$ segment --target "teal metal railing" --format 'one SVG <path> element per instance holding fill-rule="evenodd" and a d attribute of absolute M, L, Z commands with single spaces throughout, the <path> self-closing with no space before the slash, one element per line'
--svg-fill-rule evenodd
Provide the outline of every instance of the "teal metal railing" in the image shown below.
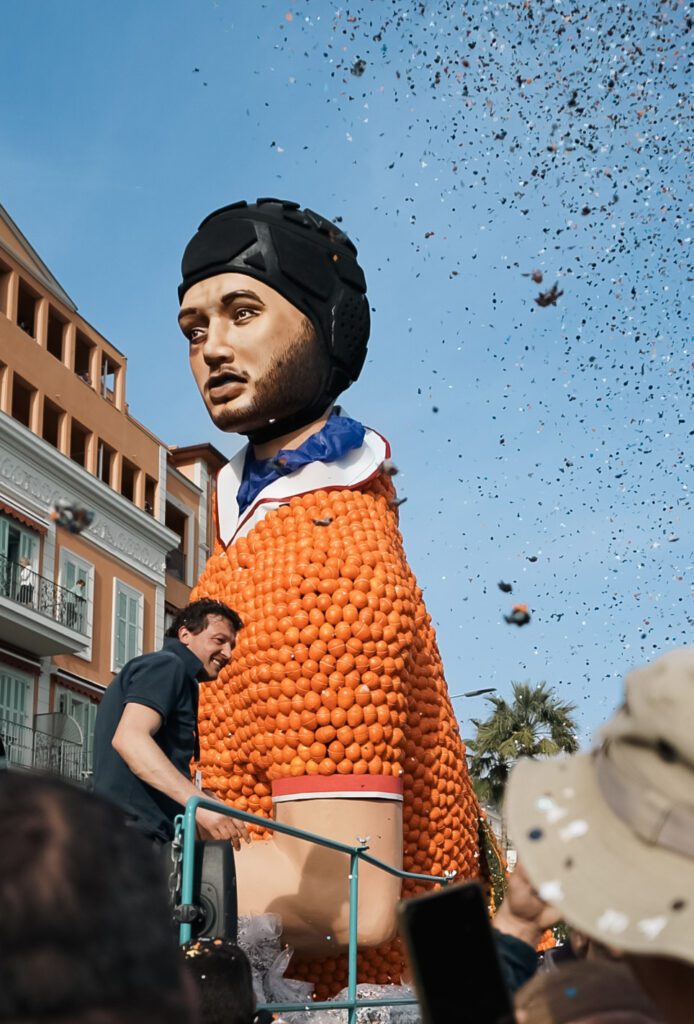
<path fill-rule="evenodd" d="M 348 1024 L 355 1024 L 357 1007 L 367 1007 L 411 1005 L 418 1001 L 414 998 L 357 1000 L 358 892 L 359 861 L 361 861 L 402 879 L 414 879 L 420 882 L 447 885 L 456 874 L 436 876 L 413 873 L 398 869 L 369 855 L 367 842 L 352 846 L 315 834 L 257 816 L 233 807 L 220 807 L 219 803 L 200 796 L 194 796 L 187 801 L 184 814 L 176 817 L 176 836 L 183 836 L 180 903 L 184 912 L 193 906 L 195 841 L 195 815 L 198 808 L 213 810 L 255 825 L 324 847 L 343 854 L 349 858 L 349 927 L 347 999 L 339 1001 L 312 1001 L 308 1003 L 270 1003 L 257 1007 L 274 1012 L 288 1012 L 315 1011 L 323 1009 L 344 1009 L 348 1011 Z M 182 946 L 192 939 L 192 923 L 180 923 L 179 940 Z"/>

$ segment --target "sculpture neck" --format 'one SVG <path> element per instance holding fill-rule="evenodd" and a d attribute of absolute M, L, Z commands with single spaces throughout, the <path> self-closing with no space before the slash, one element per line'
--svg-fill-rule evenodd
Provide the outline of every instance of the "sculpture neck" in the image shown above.
<path fill-rule="evenodd" d="M 272 458 L 281 450 L 286 449 L 293 450 L 299 448 L 309 437 L 323 429 L 331 415 L 333 406 L 329 406 L 321 416 L 309 423 L 288 432 L 276 438 L 260 443 L 253 444 L 254 457 L 261 460 Z"/>

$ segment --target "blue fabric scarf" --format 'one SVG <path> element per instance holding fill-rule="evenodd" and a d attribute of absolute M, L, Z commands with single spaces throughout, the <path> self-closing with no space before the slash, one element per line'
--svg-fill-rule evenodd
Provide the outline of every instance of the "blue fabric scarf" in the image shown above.
<path fill-rule="evenodd" d="M 249 444 L 244 466 L 242 482 L 237 494 L 237 501 L 241 515 L 270 483 L 295 471 L 304 465 L 314 462 L 334 462 L 345 456 L 349 451 L 362 447 L 366 431 L 362 424 L 350 418 L 333 412 L 331 417 L 320 431 L 310 437 L 297 449 L 283 449 L 270 459 L 255 459 L 252 448 Z"/>

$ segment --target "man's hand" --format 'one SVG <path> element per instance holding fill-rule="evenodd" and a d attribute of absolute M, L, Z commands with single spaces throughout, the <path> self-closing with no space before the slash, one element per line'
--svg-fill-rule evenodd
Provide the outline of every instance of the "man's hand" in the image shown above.
<path fill-rule="evenodd" d="M 511 935 L 535 947 L 546 929 L 552 927 L 561 920 L 561 913 L 553 907 L 543 902 L 533 887 L 522 866 L 518 863 L 513 872 L 507 878 L 507 886 L 504 900 L 494 916 L 492 925 L 503 933 Z"/>
<path fill-rule="evenodd" d="M 241 840 L 250 843 L 251 839 L 244 823 L 219 812 L 199 807 L 196 813 L 196 822 L 202 833 L 202 838 L 221 840 L 229 840 L 238 852 L 241 848 Z"/>

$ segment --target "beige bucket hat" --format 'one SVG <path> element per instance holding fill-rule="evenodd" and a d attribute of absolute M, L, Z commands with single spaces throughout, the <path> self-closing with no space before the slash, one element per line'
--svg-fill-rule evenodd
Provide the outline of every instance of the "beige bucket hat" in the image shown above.
<path fill-rule="evenodd" d="M 514 768 L 507 787 L 505 807 L 509 835 L 528 874 L 543 899 L 561 910 L 567 922 L 603 943 L 628 952 L 676 957 L 694 964 L 694 646 L 669 652 L 655 661 L 627 674 L 625 702 L 598 735 L 598 743 L 591 753 L 540 761 L 525 759 Z"/>

